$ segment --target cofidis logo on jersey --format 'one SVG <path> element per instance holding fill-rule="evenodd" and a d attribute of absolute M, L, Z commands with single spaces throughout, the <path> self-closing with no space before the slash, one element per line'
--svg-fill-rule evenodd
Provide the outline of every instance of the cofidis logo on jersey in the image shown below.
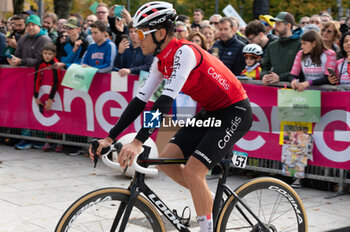
<path fill-rule="evenodd" d="M 143 114 L 144 121 L 143 122 L 143 127 L 146 128 L 160 128 L 161 122 L 161 114 L 157 108 L 157 111 L 144 111 Z"/>

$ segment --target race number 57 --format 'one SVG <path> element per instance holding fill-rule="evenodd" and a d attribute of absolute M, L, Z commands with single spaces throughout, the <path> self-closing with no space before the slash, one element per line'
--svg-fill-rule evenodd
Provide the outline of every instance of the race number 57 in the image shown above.
<path fill-rule="evenodd" d="M 244 168 L 246 167 L 247 160 L 248 158 L 248 154 L 243 152 L 235 151 L 233 151 L 233 156 L 232 160 L 233 164 L 235 167 Z"/>

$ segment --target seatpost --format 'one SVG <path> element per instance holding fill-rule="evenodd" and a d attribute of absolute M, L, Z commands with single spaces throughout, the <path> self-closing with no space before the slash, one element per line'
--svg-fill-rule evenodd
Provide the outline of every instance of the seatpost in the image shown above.
<path fill-rule="evenodd" d="M 228 174 L 232 156 L 233 156 L 232 152 L 229 152 L 225 157 L 225 159 L 221 160 L 219 163 L 221 167 L 221 175 L 218 182 L 216 191 L 215 196 L 213 207 L 213 223 L 214 221 L 216 226 L 216 224 L 218 217 L 218 213 L 219 213 L 222 202 L 224 186 L 226 182 Z"/>

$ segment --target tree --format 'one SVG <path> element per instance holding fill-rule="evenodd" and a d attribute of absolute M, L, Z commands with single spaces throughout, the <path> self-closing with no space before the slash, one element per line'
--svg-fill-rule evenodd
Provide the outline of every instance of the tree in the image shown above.
<path fill-rule="evenodd" d="M 54 0 L 54 5 L 55 13 L 57 14 L 58 18 L 68 18 L 69 16 L 72 3 L 72 0 Z"/>
<path fill-rule="evenodd" d="M 24 0 L 13 0 L 14 12 L 14 14 L 18 14 L 22 12 L 24 7 Z"/>

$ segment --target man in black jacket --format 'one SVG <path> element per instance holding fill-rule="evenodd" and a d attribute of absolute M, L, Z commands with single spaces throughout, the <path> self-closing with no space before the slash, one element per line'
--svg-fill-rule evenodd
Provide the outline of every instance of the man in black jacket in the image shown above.
<path fill-rule="evenodd" d="M 226 17 L 219 20 L 219 32 L 220 40 L 214 43 L 212 51 L 218 50 L 218 54 L 219 58 L 235 75 L 239 75 L 244 68 L 246 64 L 242 52 L 243 48 L 245 45 L 244 43 L 237 39 L 236 32 L 238 28 L 235 22 L 230 18 Z"/>

